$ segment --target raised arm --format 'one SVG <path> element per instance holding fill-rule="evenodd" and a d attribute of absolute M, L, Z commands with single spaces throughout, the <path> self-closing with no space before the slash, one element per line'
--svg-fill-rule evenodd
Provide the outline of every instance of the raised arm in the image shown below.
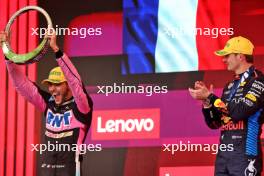
<path fill-rule="evenodd" d="M 38 108 L 40 110 L 45 112 L 46 104 L 41 94 L 40 93 L 41 90 L 33 83 L 20 71 L 19 66 L 10 61 L 6 59 L 6 64 L 8 72 L 14 86 L 18 93 L 22 95 L 27 100 Z M 5 41 L 7 40 L 7 33 L 3 31 L 0 31 L 0 44 Z"/>
<path fill-rule="evenodd" d="M 88 103 L 87 95 L 86 95 L 83 84 L 81 81 L 80 75 L 78 73 L 76 69 L 68 57 L 64 52 L 64 54 L 60 51 L 59 51 L 56 53 L 57 61 L 63 72 L 70 88 L 72 92 L 74 99 L 80 112 L 84 113 L 85 114 L 89 112 L 90 111 L 90 107 Z"/>
<path fill-rule="evenodd" d="M 33 83 L 19 70 L 19 66 L 15 64 L 10 61 L 6 60 L 6 64 L 9 74 L 10 77 L 15 88 L 17 92 L 21 95 L 28 101 L 38 108 L 40 111 L 44 112 L 46 107 L 46 104 L 43 98 L 39 92 L 39 88 Z"/>
<path fill-rule="evenodd" d="M 73 95 L 75 101 L 80 112 L 86 114 L 90 111 L 90 107 L 88 101 L 87 96 L 85 92 L 84 87 L 79 74 L 78 73 L 76 69 L 66 54 L 59 50 L 59 48 L 57 45 L 56 40 L 56 36 L 53 32 L 53 35 L 50 35 L 50 46 L 52 49 L 56 54 L 56 59 L 64 74 L 68 84 L 70 88 Z"/>

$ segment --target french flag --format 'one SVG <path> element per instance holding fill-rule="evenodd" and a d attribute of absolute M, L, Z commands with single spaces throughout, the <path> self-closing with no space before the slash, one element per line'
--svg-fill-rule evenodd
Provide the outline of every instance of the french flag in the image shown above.
<path fill-rule="evenodd" d="M 230 35 L 230 11 L 230 0 L 219 0 L 215 1 L 211 0 L 123 0 L 123 10 L 115 12 L 101 12 L 79 16 L 73 19 L 68 27 L 73 28 L 100 28 L 102 35 L 91 35 L 86 37 L 80 36 L 66 36 L 64 49 L 70 57 L 78 56 L 107 56 L 120 55 L 124 58 L 121 64 L 123 74 L 153 73 L 176 72 L 181 72 L 205 70 L 217 70 L 224 69 L 222 59 L 214 55 L 214 51 L 223 48 Z"/>
<path fill-rule="evenodd" d="M 124 3 L 124 29 L 123 40 L 124 52 L 128 54 L 128 60 L 130 67 L 128 73 L 171 72 L 181 72 L 190 71 L 223 69 L 224 66 L 220 58 L 214 56 L 213 52 L 218 49 L 222 48 L 229 37 L 229 34 L 233 31 L 228 31 L 230 28 L 230 4 L 229 0 L 220 0 L 216 1 L 208 0 L 151 0 L 126 0 Z M 197 34 L 195 35 L 196 29 L 200 29 Z M 220 34 L 220 28 L 223 35 Z"/>

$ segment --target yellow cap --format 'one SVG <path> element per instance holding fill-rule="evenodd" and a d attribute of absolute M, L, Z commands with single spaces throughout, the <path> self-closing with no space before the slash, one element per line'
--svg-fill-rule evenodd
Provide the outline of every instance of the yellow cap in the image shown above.
<path fill-rule="evenodd" d="M 46 79 L 41 82 L 42 84 L 51 83 L 58 84 L 63 82 L 67 82 L 66 81 L 65 77 L 60 67 L 56 67 L 54 68 L 50 71 L 48 79 Z"/>
<path fill-rule="evenodd" d="M 244 54 L 249 55 L 253 55 L 253 52 L 254 46 L 251 42 L 251 41 L 246 38 L 245 38 L 241 36 L 237 36 L 239 37 L 235 37 L 228 40 L 224 48 L 224 49 L 216 51 L 215 52 L 216 55 L 219 56 L 223 56 L 234 53 Z"/>

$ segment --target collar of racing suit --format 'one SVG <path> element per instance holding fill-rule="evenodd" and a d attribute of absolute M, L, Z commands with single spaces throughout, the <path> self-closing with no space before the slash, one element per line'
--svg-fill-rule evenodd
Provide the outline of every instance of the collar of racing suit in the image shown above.
<path fill-rule="evenodd" d="M 72 96 L 70 99 L 66 101 L 59 105 L 55 104 L 56 107 L 62 107 L 63 106 L 71 103 L 74 102 L 74 98 Z"/>
<path fill-rule="evenodd" d="M 252 66 L 250 67 L 244 72 L 240 74 L 233 76 L 236 78 L 233 80 L 238 80 L 243 78 L 244 76 L 244 80 L 245 79 L 250 76 L 253 76 L 254 73 L 254 77 L 256 75 L 255 68 L 256 67 Z"/>

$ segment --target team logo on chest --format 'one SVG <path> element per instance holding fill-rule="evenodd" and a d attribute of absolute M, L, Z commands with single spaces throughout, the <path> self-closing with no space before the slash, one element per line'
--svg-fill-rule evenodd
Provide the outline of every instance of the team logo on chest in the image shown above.
<path fill-rule="evenodd" d="M 58 128 L 70 126 L 72 115 L 72 111 L 67 111 L 62 114 L 60 113 L 54 113 L 50 110 L 48 110 L 46 117 L 46 125 L 47 125 L 54 128 Z"/>

